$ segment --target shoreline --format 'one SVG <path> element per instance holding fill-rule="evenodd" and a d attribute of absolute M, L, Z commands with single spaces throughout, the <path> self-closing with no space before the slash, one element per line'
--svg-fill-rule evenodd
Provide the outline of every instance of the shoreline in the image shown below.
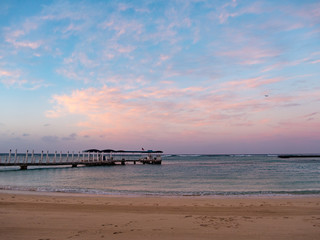
<path fill-rule="evenodd" d="M 320 196 L 304 196 L 260 198 L 253 197 L 247 198 L 230 198 L 226 197 L 212 198 L 193 196 L 167 197 L 147 196 L 89 195 L 83 194 L 30 192 L 10 191 L 0 191 L 0 239 L 109 239 L 186 239 L 237 239 L 316 239 L 320 234 Z"/>
<path fill-rule="evenodd" d="M 247 199 L 254 198 L 261 199 L 266 198 L 264 199 L 290 198 L 320 198 L 320 193 L 307 193 L 303 194 L 295 193 L 264 193 L 242 194 L 203 194 L 205 195 L 197 194 L 169 194 L 157 193 L 159 194 L 151 193 L 124 193 L 118 192 L 120 193 L 115 192 L 111 193 L 111 192 L 100 193 L 98 192 L 94 193 L 90 192 L 56 191 L 36 190 L 32 189 L 33 190 L 17 189 L 9 189 L 0 188 L 0 193 L 9 193 L 20 194 L 29 195 L 27 194 L 35 195 L 70 196 L 81 196 L 104 197 L 131 197 L 135 198 L 136 197 L 173 198 L 188 198 L 188 197 L 192 198 L 225 199 L 229 198 L 232 199 Z"/>
<path fill-rule="evenodd" d="M 320 198 L 320 194 L 292 194 L 286 193 L 276 194 L 272 193 L 268 194 L 228 194 L 206 195 L 199 195 L 183 194 L 179 195 L 159 194 L 122 193 L 95 193 L 75 192 L 53 191 L 43 191 L 31 190 L 9 189 L 0 189 L 0 194 L 4 193 L 5 194 L 37 195 L 42 196 L 40 195 L 51 196 L 65 196 L 84 197 L 88 196 L 89 197 L 112 197 L 135 198 L 143 197 L 152 198 L 186 198 L 223 199 L 271 199 L 294 198 Z"/>

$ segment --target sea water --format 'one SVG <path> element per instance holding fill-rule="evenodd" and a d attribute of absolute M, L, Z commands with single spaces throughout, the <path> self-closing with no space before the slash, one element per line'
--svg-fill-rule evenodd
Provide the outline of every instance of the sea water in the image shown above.
<path fill-rule="evenodd" d="M 296 158 L 282 159 L 275 155 L 163 155 L 162 165 L 134 164 L 97 167 L 30 167 L 26 170 L 20 170 L 16 167 L 0 167 L 0 189 L 32 191 L 98 194 L 123 195 L 199 196 L 226 196 L 279 195 L 293 195 L 320 194 L 320 158 Z"/>

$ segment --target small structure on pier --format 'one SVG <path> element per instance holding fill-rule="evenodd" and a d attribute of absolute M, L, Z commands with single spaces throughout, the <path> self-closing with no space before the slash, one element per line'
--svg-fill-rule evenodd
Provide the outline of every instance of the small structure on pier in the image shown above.
<path fill-rule="evenodd" d="M 73 151 L 70 155 L 69 151 L 65 154 L 55 152 L 51 154 L 47 151 L 46 153 L 42 152 L 38 154 L 33 151 L 30 154 L 27 150 L 26 154 L 17 153 L 17 149 L 13 154 L 10 149 L 9 154 L 0 154 L 0 166 L 19 166 L 21 170 L 26 170 L 30 166 L 48 166 L 69 165 L 73 167 L 77 167 L 78 165 L 87 166 L 101 166 L 114 165 L 118 164 L 125 165 L 126 163 L 130 163 L 137 164 L 135 163 L 148 164 L 162 164 L 162 151 L 156 151 L 150 150 L 144 151 L 131 151 L 117 150 L 107 149 L 103 150 L 93 149 L 89 149 L 80 153 L 79 151 L 76 155 Z"/>
<path fill-rule="evenodd" d="M 133 151 L 117 150 L 107 149 L 103 150 L 93 149 L 89 149 L 84 151 L 85 152 L 91 154 L 92 154 L 92 159 L 96 159 L 99 162 L 115 162 L 113 163 L 119 162 L 123 165 L 127 162 L 133 162 L 135 165 L 137 162 L 145 164 L 161 164 L 162 160 L 161 154 L 164 152 L 160 151 L 155 151 L 151 150 L 143 151 L 145 150 L 139 151 Z M 90 156 L 87 158 L 90 159 Z"/>

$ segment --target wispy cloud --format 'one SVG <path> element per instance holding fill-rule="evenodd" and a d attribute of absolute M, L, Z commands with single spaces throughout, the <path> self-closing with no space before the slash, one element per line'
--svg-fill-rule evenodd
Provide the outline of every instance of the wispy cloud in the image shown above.
<path fill-rule="evenodd" d="M 319 34 L 319 2 L 239 1 L 235 0 L 221 1 L 192 0 L 187 1 L 84 1 L 55 1 L 31 5 L 27 10 L 11 11 L 9 6 L 20 7 L 13 3 L 0 9 L 7 20 L 0 23 L 0 33 L 3 37 L 0 41 L 0 87 L 7 89 L 32 90 L 44 88 L 33 97 L 41 103 L 41 109 L 47 109 L 45 116 L 34 119 L 35 125 L 42 126 L 53 117 L 55 124 L 43 129 L 44 141 L 56 144 L 60 141 L 79 142 L 90 136 L 90 140 L 121 136 L 143 136 L 145 140 L 157 136 L 173 139 L 178 135 L 180 140 L 197 137 L 208 143 L 217 136 L 227 139 L 229 135 L 239 135 L 262 136 L 281 132 L 282 123 L 303 126 L 303 121 L 316 125 L 318 115 L 314 114 L 319 106 L 319 72 L 317 68 L 320 62 Z M 60 133 L 50 132 L 54 128 L 65 129 L 68 122 L 73 126 Z M 28 132 L 33 138 L 37 130 L 22 129 L 18 136 Z M 11 126 L 10 120 L 2 120 L 6 126 Z"/>
<path fill-rule="evenodd" d="M 261 2 L 255 2 L 251 4 L 246 6 L 242 6 L 236 1 L 230 1 L 230 2 L 223 5 L 219 8 L 218 7 L 218 11 L 212 12 L 211 15 L 217 18 L 218 18 L 219 22 L 222 24 L 226 23 L 230 18 L 234 18 L 247 14 L 259 14 L 263 12 L 263 7 L 261 6 Z"/>
<path fill-rule="evenodd" d="M 51 143 L 55 143 L 59 141 L 59 137 L 55 136 L 50 136 L 52 135 L 48 136 L 43 136 L 42 139 L 44 142 Z"/>
<path fill-rule="evenodd" d="M 251 88 L 255 88 L 260 86 L 278 82 L 285 80 L 284 78 L 279 78 L 281 77 L 275 78 L 266 78 L 262 76 L 259 77 L 253 78 L 252 78 L 236 81 L 230 81 L 225 83 L 226 86 L 231 87 L 240 87 Z"/>
<path fill-rule="evenodd" d="M 223 94 L 227 89 L 221 89 L 221 92 L 206 89 L 199 87 L 194 87 L 179 89 L 175 88 L 165 89 L 147 88 L 143 90 L 137 90 L 125 91 L 120 88 L 112 88 L 105 86 L 99 89 L 92 88 L 74 91 L 71 95 L 57 95 L 53 96 L 54 109 L 46 112 L 47 117 L 52 118 L 56 118 L 66 115 L 72 114 L 86 116 L 86 120 L 77 123 L 79 127 L 83 128 L 82 135 L 96 135 L 98 132 L 110 135 L 118 134 L 119 137 L 124 137 L 127 132 L 134 133 L 139 135 L 151 135 L 156 133 L 161 135 L 170 134 L 176 132 L 182 133 L 186 131 L 192 131 L 199 132 L 203 131 L 212 132 L 216 131 L 227 123 L 230 126 L 236 127 L 240 125 L 245 126 L 255 126 L 262 120 L 259 115 L 263 112 L 262 116 L 271 110 L 291 105 L 295 107 L 296 97 L 289 97 L 273 96 L 268 99 L 264 96 L 254 99 L 242 96 L 233 92 L 227 94 Z M 256 87 L 262 84 L 269 84 L 278 81 L 273 79 L 262 80 L 263 83 L 256 83 L 262 79 L 258 79 L 245 80 L 240 83 L 252 87 Z M 253 117 L 261 120 L 257 121 L 248 120 Z M 229 90 L 235 87 L 231 83 Z M 157 129 L 162 129 L 160 134 Z"/>
<path fill-rule="evenodd" d="M 279 51 L 273 49 L 269 49 L 268 47 L 248 46 L 244 46 L 243 48 L 231 50 L 223 51 L 218 53 L 219 55 L 224 56 L 237 61 L 238 63 L 246 65 L 251 65 L 265 63 L 268 59 L 273 58 L 279 56 Z"/>
<path fill-rule="evenodd" d="M 109 19 L 103 22 L 100 26 L 102 29 L 107 29 L 110 31 L 115 31 L 115 36 L 113 33 L 114 38 L 118 38 L 122 35 L 127 35 L 129 34 L 133 36 L 133 38 L 137 38 L 140 34 L 144 32 L 144 25 L 141 23 L 135 20 L 130 20 L 130 21 L 124 18 L 118 16 L 114 16 Z"/>
<path fill-rule="evenodd" d="M 12 71 L 13 70 L 7 70 L 1 69 L 0 72 L 0 78 L 1 83 L 7 86 L 7 87 L 16 85 L 21 87 L 21 86 L 27 83 L 27 81 L 22 79 L 21 78 L 21 72 L 16 70 Z"/>
<path fill-rule="evenodd" d="M 42 87 L 46 87 L 50 85 L 40 80 L 25 79 L 24 76 L 25 74 L 20 70 L 8 70 L 0 69 L 0 82 L 7 87 L 11 87 L 23 89 L 28 90 L 35 90 Z"/>
<path fill-rule="evenodd" d="M 61 138 L 63 139 L 61 140 L 68 141 L 75 141 L 77 137 L 77 134 L 75 133 L 70 134 L 69 136 Z"/>
<path fill-rule="evenodd" d="M 19 47 L 35 49 L 39 48 L 42 44 L 42 40 L 35 40 L 25 39 L 28 34 L 38 28 L 38 24 L 36 22 L 29 20 L 28 20 L 24 22 L 21 27 L 17 29 L 7 28 L 5 30 L 5 41 L 13 45 L 14 47 L 19 48 Z"/>

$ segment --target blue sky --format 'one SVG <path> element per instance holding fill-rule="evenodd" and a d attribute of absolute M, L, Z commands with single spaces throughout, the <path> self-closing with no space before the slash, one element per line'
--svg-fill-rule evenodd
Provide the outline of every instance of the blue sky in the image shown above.
<path fill-rule="evenodd" d="M 319 152 L 320 138 L 320 5 L 319 1 L 201 1 L 149 1 L 0 1 L 0 106 L 2 110 L 0 122 L 0 151 L 6 152 L 10 149 L 27 150 L 82 150 L 89 148 L 140 149 L 160 149 L 172 153 L 268 153 Z"/>

